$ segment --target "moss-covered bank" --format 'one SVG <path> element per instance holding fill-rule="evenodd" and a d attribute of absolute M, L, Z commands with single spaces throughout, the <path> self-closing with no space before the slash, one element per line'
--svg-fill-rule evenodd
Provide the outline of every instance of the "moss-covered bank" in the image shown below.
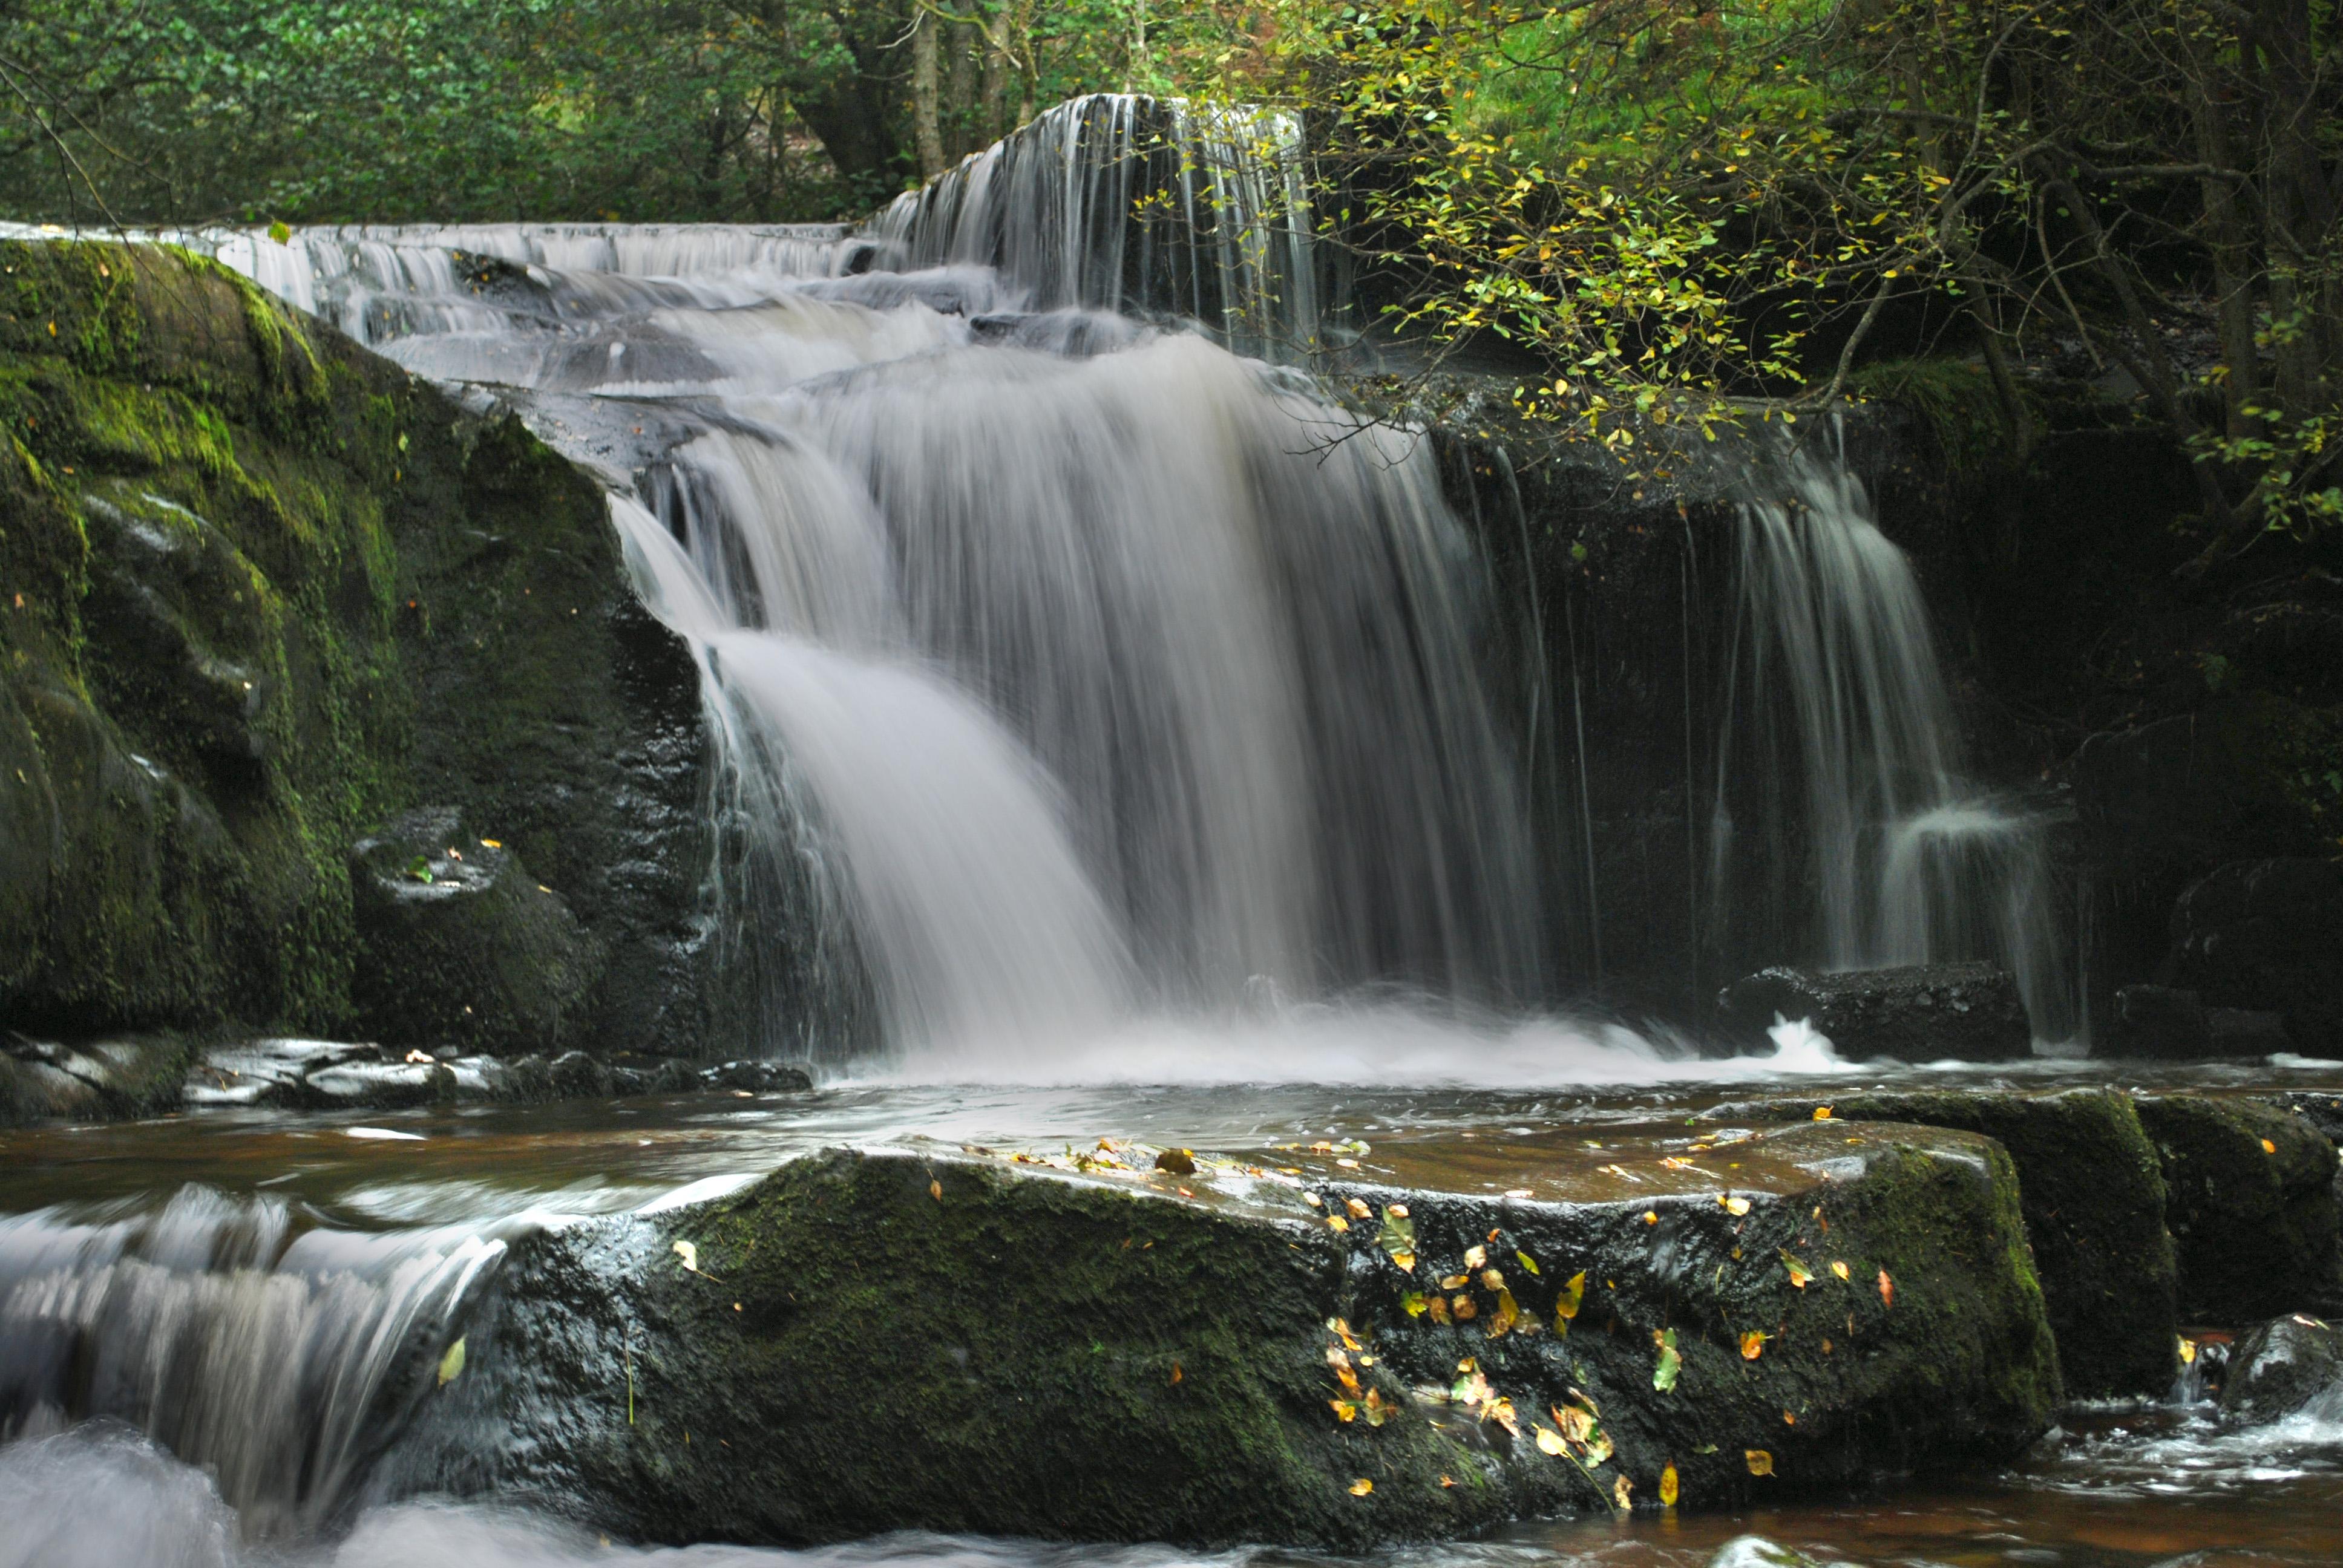
<path fill-rule="evenodd" d="M 452 807 L 474 833 L 498 840 L 572 910 L 601 947 L 562 1037 L 617 1047 L 679 1048 L 699 1024 L 693 912 L 701 864 L 699 710 L 689 656 L 635 601 L 597 488 L 508 417 L 483 418 L 212 264 L 171 249 L 59 243 L 0 245 L 0 1027 L 66 1035 L 152 1026 L 363 1031 L 387 1040 L 425 1033 L 398 998 L 450 992 L 447 976 L 401 973 L 361 1008 L 349 857 L 357 839 L 410 806 Z M 486 1005 L 464 1015 L 461 1043 L 498 1050 L 508 1023 Z"/>

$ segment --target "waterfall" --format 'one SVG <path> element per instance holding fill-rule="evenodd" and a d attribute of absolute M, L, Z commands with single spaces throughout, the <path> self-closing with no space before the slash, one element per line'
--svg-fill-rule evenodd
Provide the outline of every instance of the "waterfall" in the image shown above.
<path fill-rule="evenodd" d="M 972 1071 L 1092 1041 L 1122 1021 L 1380 987 L 1463 1003 L 1534 1000 L 1544 992 L 1537 892 L 1509 751 L 1478 678 L 1486 568 L 1444 501 L 1428 441 L 1341 411 L 1301 375 L 1230 352 L 1315 331 L 1294 138 L 1283 121 L 1101 96 L 1061 106 L 854 236 L 841 230 L 640 230 L 605 226 L 312 229 L 218 252 L 423 376 L 491 389 L 557 447 L 601 471 L 646 598 L 693 647 L 720 759 L 719 890 L 729 952 L 762 973 L 769 1046 L 843 1060 L 870 1046 Z M 1148 191 L 1178 204 L 1169 228 L 1129 216 Z"/>
<path fill-rule="evenodd" d="M 917 191 L 900 196 L 872 226 L 875 236 L 896 247 L 891 266 L 977 265 L 992 267 L 1025 286 L 1042 309 L 1084 308 L 1182 319 L 1202 327 L 1237 352 L 1280 359 L 1301 359 L 1319 346 L 1322 327 L 1300 123 L 1285 113 L 1100 93 L 1061 104 Z"/>
<path fill-rule="evenodd" d="M 1826 967 L 1850 969 L 1986 959 L 2014 972 L 2038 1040 L 2064 1040 L 2079 1026 L 2054 896 L 2045 819 L 1970 784 L 1925 602 L 1908 557 L 1878 529 L 1862 484 L 1843 466 L 1800 453 L 1786 460 L 1778 494 L 1747 501 L 1740 518 L 1733 650 L 1712 810 L 1709 882 L 1720 923 L 1735 895 L 1736 799 L 1757 797 L 1771 923 L 1777 930 L 1809 924 Z M 1793 910 L 1782 897 L 1788 870 L 1804 860 L 1811 911 Z"/>
<path fill-rule="evenodd" d="M 79 1221 L 52 1210 L 0 1221 L 0 1442 L 101 1417 L 135 1423 L 184 1461 L 210 1470 L 219 1493 L 254 1536 L 307 1535 L 334 1516 L 408 1408 L 433 1386 L 448 1331 L 469 1291 L 502 1259 L 506 1242 L 468 1231 L 353 1232 L 304 1225 L 281 1201 L 233 1200 L 189 1186 L 155 1213 Z"/>

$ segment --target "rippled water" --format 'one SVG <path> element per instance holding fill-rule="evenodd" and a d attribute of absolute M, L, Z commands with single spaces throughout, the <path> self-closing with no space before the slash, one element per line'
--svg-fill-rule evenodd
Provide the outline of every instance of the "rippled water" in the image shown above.
<path fill-rule="evenodd" d="M 205 1465 L 187 1465 L 129 1425 L 19 1404 L 15 1440 L 0 1448 L 0 1568 L 25 1565 L 550 1565 L 602 1562 L 1027 1568 L 1312 1565 L 1310 1555 L 1268 1550 L 1219 1553 L 906 1535 L 802 1553 L 710 1544 L 649 1549 L 579 1533 L 563 1520 L 470 1504 L 356 1507 L 332 1477 L 298 1486 L 269 1473 L 270 1400 L 319 1363 L 297 1335 L 268 1344 L 221 1337 L 223 1292 L 272 1304 L 280 1334 L 305 1324 L 372 1325 L 388 1337 L 372 1366 L 394 1406 L 401 1376 L 427 1381 L 440 1314 L 508 1238 L 568 1216 L 621 1211 L 717 1191 L 816 1147 L 922 1139 L 1038 1147 L 1107 1135 L 1254 1155 L 1295 1140 L 1361 1140 L 1366 1175 L 1505 1185 L 1508 1160 L 1525 1160 L 1566 1183 L 1574 1149 L 1683 1133 L 1683 1119 L 1749 1092 L 1747 1079 L 1798 1067 L 1817 1089 L 1871 1084 L 2104 1081 L 2107 1064 L 2038 1062 L 1996 1070 L 1846 1068 L 1811 1041 L 1791 1040 L 1788 1063 L 1671 1061 L 1632 1038 L 1557 1022 L 1489 1031 L 1477 1044 L 1525 1074 L 1543 1051 L 1562 1084 L 1482 1090 L 1437 1081 L 1363 1090 L 1289 1083 L 1220 1083 L 983 1086 L 873 1079 L 833 1082 L 811 1097 L 694 1098 L 340 1114 L 241 1113 L 175 1117 L 131 1127 L 55 1127 L 0 1133 L 12 1221 L 0 1220 L 0 1313 L 22 1307 L 14 1287 L 42 1257 L 74 1252 L 81 1274 L 180 1312 L 175 1339 L 140 1329 L 162 1388 L 207 1364 L 252 1394 L 248 1432 L 200 1430 L 132 1399 L 111 1405 Z M 1747 1533 L 1855 1565 L 2074 1564 L 2081 1568 L 2284 1568 L 2343 1561 L 2343 1408 L 2226 1435 L 2203 1407 L 2080 1410 L 2021 1463 L 1996 1475 L 1920 1475 L 1863 1495 L 1748 1513 L 1522 1523 L 1479 1543 L 1393 1549 L 1373 1560 L 1391 1568 L 1509 1568 L 1534 1563 L 1696 1568 Z M 1257 1023 L 1318 1040 L 1275 1060 L 1362 1052 L 1388 1064 L 1429 1021 L 1364 1010 Z M 2258 1090 L 2343 1084 L 2343 1066 L 2258 1064 L 2165 1070 L 2157 1081 Z M 339 1452 L 364 1470 L 363 1423 L 303 1435 L 308 1455 Z M 0 1331 L 0 1382 L 26 1376 L 35 1341 Z M 246 1378 L 231 1352 L 280 1365 Z M 288 1313 L 297 1274 L 308 1318 Z"/>

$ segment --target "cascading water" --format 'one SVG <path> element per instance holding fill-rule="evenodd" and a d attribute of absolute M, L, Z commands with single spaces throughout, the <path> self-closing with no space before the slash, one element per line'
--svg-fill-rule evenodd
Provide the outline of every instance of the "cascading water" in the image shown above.
<path fill-rule="evenodd" d="M 1261 226 L 1297 221 L 1298 174 L 1238 141 L 1278 126 L 1098 98 L 1063 106 L 880 223 L 876 240 L 830 231 L 314 230 L 230 257 L 424 375 L 496 387 L 551 440 L 604 471 L 648 598 L 694 645 L 729 776 L 721 872 L 741 944 L 820 949 L 819 962 L 771 966 L 793 986 L 819 972 L 839 990 L 824 1018 L 869 1011 L 897 1050 L 982 1072 L 1132 1018 L 1384 985 L 1454 1001 L 1534 1000 L 1541 992 L 1539 922 L 1520 803 L 1473 660 L 1483 576 L 1420 437 L 1343 415 L 1297 376 L 1090 306 L 1206 314 L 1231 342 L 1313 329 L 1304 254 L 1264 261 Z M 1173 255 L 1123 219 L 1141 181 L 1176 181 L 1202 237 Z M 774 988 L 769 1040 L 841 1059 L 862 1047 L 792 1025 L 809 1000 Z M 1061 206 L 1012 219 L 1041 185 Z"/>
<path fill-rule="evenodd" d="M 2044 819 L 1981 793 L 1963 777 L 1957 729 L 1922 595 L 1908 558 L 1877 528 L 1861 483 L 1845 468 L 1800 453 L 1785 461 L 1780 498 L 1753 499 L 1742 508 L 1733 658 L 1710 827 L 1710 894 L 1721 908 L 1736 898 L 1735 792 L 1755 779 L 1776 929 L 1794 929 L 1800 914 L 1779 903 L 1803 853 L 1820 959 L 1831 968 L 1849 969 L 1987 959 L 2014 973 L 2038 1040 L 2066 1040 L 2079 1025 L 2058 924 Z"/>

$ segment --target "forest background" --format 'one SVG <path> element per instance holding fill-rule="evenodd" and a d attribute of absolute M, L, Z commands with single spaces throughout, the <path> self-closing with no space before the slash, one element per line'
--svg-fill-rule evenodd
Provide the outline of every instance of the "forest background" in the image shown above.
<path fill-rule="evenodd" d="M 2023 459 L 2046 374 L 2116 388 L 2194 449 L 2207 563 L 2274 535 L 2315 538 L 2343 519 L 2343 0 L 1402 0 L 1365 6 L 1296 0 L 0 0 L 0 216 L 71 226 L 543 220 L 777 222 L 857 218 L 1067 95 L 1104 88 L 1276 106 L 1302 117 L 1314 152 L 1318 222 L 1349 251 L 1380 321 L 1438 345 L 1495 345 L 1521 369 L 1520 407 L 1620 443 L 1666 422 L 1706 430 L 1758 408 L 1795 416 L 1860 386 L 1869 366 L 1926 354 L 1972 368 L 1994 411 L 1993 444 Z"/>

